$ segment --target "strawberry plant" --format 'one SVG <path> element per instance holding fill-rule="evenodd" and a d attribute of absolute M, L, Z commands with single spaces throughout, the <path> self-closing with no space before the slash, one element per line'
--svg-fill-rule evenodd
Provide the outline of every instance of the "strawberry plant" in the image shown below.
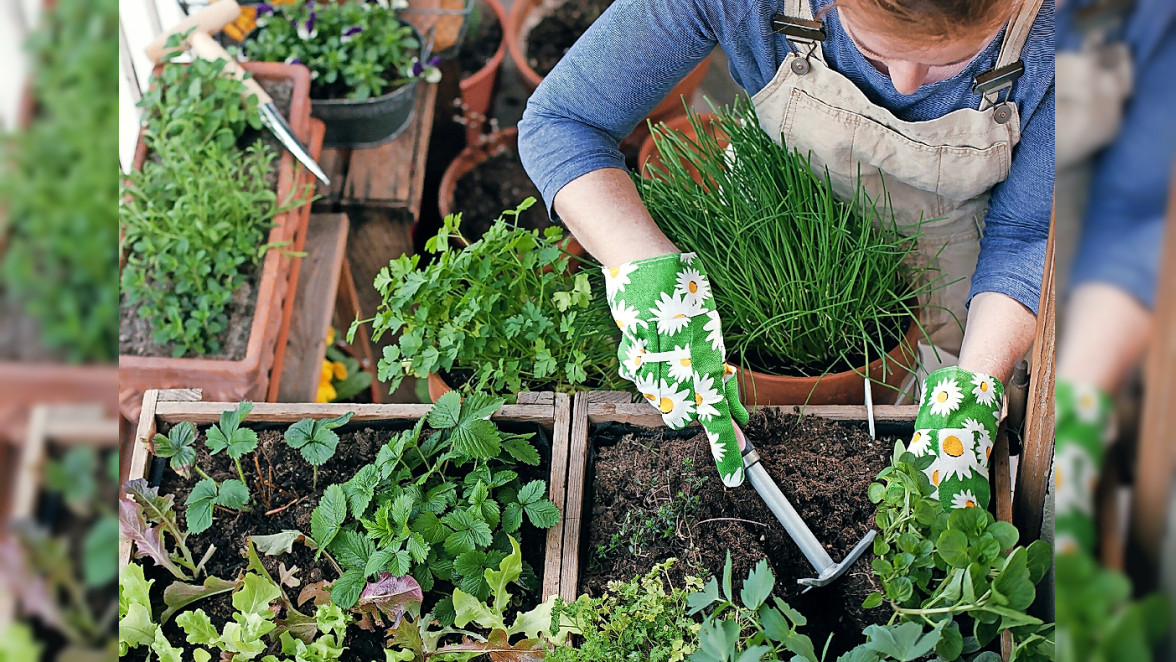
<path fill-rule="evenodd" d="M 312 536 L 320 550 L 330 551 L 343 571 L 331 590 L 332 601 L 344 608 L 354 607 L 368 579 L 386 571 L 395 576 L 412 575 L 425 591 L 433 591 L 438 581 L 447 582 L 482 600 L 492 590 L 483 577 L 483 570 L 496 567 L 510 552 L 508 535 L 517 535 L 525 519 L 538 528 L 552 527 L 561 519 L 557 507 L 545 498 L 546 484 L 541 480 L 523 481 L 516 470 L 519 464 L 538 466 L 541 457 L 528 440 L 530 435 L 501 432 L 489 419 L 504 402 L 478 393 L 462 399 L 456 391 L 444 395 L 414 428 L 397 434 L 379 451 L 374 462 L 361 468 L 348 482 L 327 487 L 312 517 Z M 454 605 L 446 598 L 436 607 L 437 616 L 444 622 L 452 622 Z M 433 433 L 424 435 L 426 421 Z"/>
<path fill-rule="evenodd" d="M 173 426 L 166 436 L 157 433 L 153 440 L 154 454 L 158 457 L 169 459 L 169 465 L 176 473 L 185 478 L 189 477 L 190 472 L 193 468 L 204 478 L 210 478 L 205 471 L 195 464 L 196 456 L 196 450 L 197 430 L 191 422 L 184 421 Z"/>
<path fill-rule="evenodd" d="M 435 257 L 423 267 L 419 255 L 397 257 L 378 273 L 374 284 L 383 299 L 373 319 L 354 322 L 348 335 L 350 341 L 359 323 L 372 322 L 375 341 L 385 334 L 400 335 L 397 344 L 386 346 L 378 367 L 378 378 L 394 388 L 407 376 L 423 378 L 432 373 L 468 375 L 466 382 L 451 385 L 465 393 L 513 394 L 525 390 L 571 391 L 576 388 L 621 388 L 624 383 L 617 373 L 616 344 L 620 336 L 604 298 L 593 293 L 603 284 L 599 270 L 588 265 L 573 274 L 570 255 L 563 250 L 561 228 L 527 231 L 508 221 L 535 203 L 530 197 L 515 210 L 506 211 L 479 240 L 471 243 L 460 233 L 461 215 L 448 216 L 438 234 L 427 241 L 426 250 Z M 464 247 L 454 249 L 453 239 Z"/>
<path fill-rule="evenodd" d="M 353 414 L 349 412 L 335 418 L 325 419 L 303 419 L 292 425 L 286 432 L 284 438 L 286 443 L 292 448 L 299 450 L 303 458 L 313 466 L 313 478 L 312 489 L 317 490 L 318 468 L 333 456 L 339 442 L 339 437 L 333 430 L 344 425 L 351 419 Z"/>
<path fill-rule="evenodd" d="M 150 154 L 142 169 L 131 173 L 121 188 L 120 225 L 125 231 L 126 264 L 120 277 L 124 304 L 150 323 L 155 344 L 170 346 L 174 356 L 216 354 L 229 324 L 228 308 L 235 295 L 258 270 L 268 248 L 264 240 L 276 214 L 303 205 L 310 189 L 294 190 L 288 200 L 278 201 L 273 184 L 276 155 L 260 141 L 241 147 L 246 130 L 261 128 L 255 96 L 242 97 L 243 84 L 224 73 L 224 61 L 197 60 L 188 65 L 166 64 L 156 85 L 142 97 L 145 126 L 143 137 Z"/>

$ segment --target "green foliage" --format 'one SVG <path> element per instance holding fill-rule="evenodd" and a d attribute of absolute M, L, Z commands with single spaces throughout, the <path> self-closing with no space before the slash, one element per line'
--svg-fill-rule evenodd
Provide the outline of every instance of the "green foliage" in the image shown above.
<path fill-rule="evenodd" d="M 219 339 L 229 323 L 228 306 L 269 249 L 264 240 L 276 214 L 302 204 L 310 189 L 293 191 L 289 200 L 279 202 L 271 182 L 276 156 L 259 141 L 243 149 L 238 144 L 247 128 L 261 129 L 256 96 L 242 97 L 243 84 L 224 73 L 225 62 L 199 59 L 188 65 L 166 64 L 157 82 L 141 100 L 145 123 L 143 138 L 150 155 L 141 170 L 131 173 L 120 190 L 119 222 L 125 233 L 126 262 L 121 275 L 122 294 L 138 315 L 151 321 L 154 343 L 171 345 L 175 356 L 212 354 L 221 350 Z"/>
<path fill-rule="evenodd" d="M 334 455 L 339 439 L 334 430 L 350 421 L 353 413 L 349 412 L 335 418 L 323 419 L 303 419 L 292 425 L 285 433 L 285 441 L 292 448 L 299 450 L 306 461 L 316 467 L 322 465 Z"/>
<path fill-rule="evenodd" d="M 196 563 L 186 542 L 187 534 L 179 524 L 174 508 L 174 494 L 160 496 L 156 487 L 150 487 L 144 478 L 129 480 L 124 486 L 127 496 L 119 500 L 119 522 L 121 535 L 132 541 L 136 555 L 149 557 L 158 565 L 167 570 L 178 579 L 185 580 L 201 575 L 204 563 Z M 205 558 L 212 554 L 211 548 Z"/>
<path fill-rule="evenodd" d="M 71 512 L 83 518 L 91 513 L 98 491 L 98 471 L 99 455 L 95 448 L 87 446 L 76 446 L 66 450 L 60 459 L 51 459 L 46 462 L 44 470 L 45 484 L 47 489 L 60 495 Z"/>
<path fill-rule="evenodd" d="M 620 388 L 623 382 L 617 373 L 616 345 L 620 336 L 603 296 L 592 296 L 595 289 L 602 286 L 602 275 L 588 264 L 573 274 L 570 255 L 564 251 L 560 228 L 528 231 L 508 220 L 535 204 L 530 197 L 515 209 L 504 213 L 480 239 L 471 243 L 459 232 L 460 215 L 447 217 L 441 230 L 425 244 L 433 259 L 422 267 L 420 255 L 398 257 L 381 270 L 373 283 L 383 299 L 372 321 L 375 341 L 385 334 L 400 335 L 397 344 L 386 347 L 378 366 L 378 378 L 394 388 L 407 376 L 423 378 L 432 373 L 458 373 L 471 375 L 467 383 L 451 385 L 465 393 L 513 394 L 525 390 L 555 390 L 568 392 L 576 388 Z M 348 334 L 353 338 L 358 319 Z M 454 249 L 451 240 L 464 246 Z"/>
<path fill-rule="evenodd" d="M 36 341 L 55 358 L 76 363 L 111 362 L 117 357 L 118 293 L 110 278 L 118 270 L 118 224 L 115 218 L 116 181 L 109 167 L 118 149 L 118 101 L 110 91 L 118 86 L 118 75 L 109 64 L 117 58 L 118 10 L 115 0 L 61 0 L 40 11 L 39 26 L 26 43 L 32 75 L 29 91 L 36 104 L 30 124 L 14 134 L 0 133 L 0 158 L 4 174 L 0 178 L 0 255 L 0 299 L 33 321 Z M 8 75 L 15 84 L 19 76 L 9 64 Z"/>
<path fill-rule="evenodd" d="M 412 29 L 398 18 L 393 10 L 384 3 L 352 2 L 326 4 L 296 0 L 289 4 L 274 3 L 271 14 L 267 11 L 258 12 L 258 30 L 241 45 L 252 61 L 288 62 L 296 61 L 307 66 L 311 73 L 311 97 L 317 99 L 366 99 L 386 94 L 418 75 L 427 74 L 431 82 L 439 81 L 439 72 L 431 64 L 428 71 L 414 71 L 421 46 Z"/>
<path fill-rule="evenodd" d="M 252 410 L 253 402 L 243 401 L 238 404 L 235 410 L 228 410 L 221 413 L 219 425 L 209 429 L 206 436 L 206 444 L 211 455 L 215 455 L 223 451 L 234 461 L 242 484 L 247 484 L 240 460 L 246 454 L 252 452 L 256 449 L 258 441 L 257 434 L 251 429 L 241 427 L 241 424 Z"/>
<path fill-rule="evenodd" d="M 175 621 L 184 631 L 188 643 L 227 653 L 227 658 L 237 660 L 252 660 L 266 651 L 266 645 L 263 638 L 277 627 L 274 622 L 275 614 L 269 603 L 279 599 L 281 592 L 272 582 L 254 573 L 247 573 L 240 587 L 232 596 L 232 604 L 235 612 L 219 633 L 203 609 L 182 612 Z"/>
<path fill-rule="evenodd" d="M 555 595 L 528 612 L 519 612 L 508 625 L 507 612 L 515 597 L 507 590 L 510 584 L 519 582 L 524 567 L 521 550 L 515 539 L 507 536 L 511 552 L 504 556 L 496 569 L 487 568 L 483 571 L 484 583 L 491 588 L 487 597 L 479 599 L 459 589 L 454 590 L 451 602 L 455 607 L 454 627 L 439 622 L 435 614 L 419 615 L 419 603 L 408 603 L 405 615 L 391 632 L 389 659 L 420 662 L 430 659 L 443 659 L 463 662 L 480 658 L 493 650 L 493 659 L 542 660 L 551 643 L 561 643 L 570 630 L 553 625 L 553 613 L 556 603 Z M 460 643 L 443 643 L 454 635 L 461 635 Z M 467 629 L 471 624 L 477 626 L 478 632 Z"/>
<path fill-rule="evenodd" d="M 686 488 L 672 495 L 667 492 L 660 498 L 662 483 L 656 475 L 649 485 L 643 485 L 641 480 L 637 478 L 637 486 L 651 496 L 644 505 L 626 512 L 619 531 L 613 534 L 607 543 L 598 546 L 594 552 L 595 559 L 603 559 L 621 549 L 629 554 L 641 556 L 648 545 L 658 539 L 669 539 L 677 536 L 680 531 L 690 529 L 694 523 L 700 506 L 700 497 L 696 494 L 706 484 L 706 477 L 696 474 L 691 458 L 684 458 L 682 475 L 686 481 Z"/>
<path fill-rule="evenodd" d="M 702 588 L 702 582 L 695 578 L 688 578 L 684 587 L 673 587 L 667 593 L 665 576 L 674 559 L 654 566 L 646 575 L 624 582 L 612 582 L 605 594 L 595 599 L 582 594 L 574 603 L 557 602 L 555 610 L 558 626 L 570 628 L 583 638 L 577 647 L 558 647 L 550 652 L 547 659 L 553 662 L 595 662 L 599 660 L 637 660 L 653 662 L 680 662 L 696 650 L 699 623 L 687 615 L 687 595 Z"/>
<path fill-rule="evenodd" d="M 1060 554 L 1056 560 L 1055 587 L 1056 591 L 1055 602 L 1057 629 L 1057 659 L 1061 662 L 1147 662 L 1153 659 L 1156 647 L 1163 639 L 1170 623 L 1171 607 L 1161 595 L 1155 594 L 1139 599 L 1135 598 L 1130 580 L 1120 572 L 1101 567 L 1096 560 L 1085 553 Z"/>
<path fill-rule="evenodd" d="M 810 638 L 798 632 L 798 628 L 807 624 L 807 618 L 776 596 L 768 603 L 775 585 L 775 578 L 765 560 L 761 560 L 744 581 L 737 600 L 733 592 L 731 559 L 729 551 L 720 582 L 713 577 L 700 592 L 690 595 L 687 599 L 691 615 L 707 611 L 698 634 L 698 650 L 689 657 L 692 662 L 758 661 L 765 659 L 779 659 L 782 655 L 796 662 L 820 662 L 825 654 L 818 655 Z"/>
<path fill-rule="evenodd" d="M 173 426 L 169 431 L 167 436 L 156 434 L 153 440 L 154 453 L 157 457 L 168 458 L 170 467 L 178 474 L 185 478 L 189 477 L 191 468 L 195 467 L 204 477 L 208 476 L 195 466 L 197 431 L 194 425 L 188 421 L 183 421 Z"/>
<path fill-rule="evenodd" d="M 347 609 L 355 605 L 368 579 L 385 572 L 395 575 L 411 574 L 425 591 L 433 591 L 437 581 L 448 582 L 480 600 L 487 599 L 493 588 L 483 579 L 486 570 L 497 567 L 510 553 L 508 534 L 517 534 L 525 518 L 538 528 L 549 528 L 559 522 L 559 511 L 545 498 L 546 484 L 540 480 L 523 483 L 515 469 L 519 462 L 538 464 L 539 457 L 526 436 L 501 432 L 488 418 L 502 406 L 503 400 L 473 393 L 463 400 L 456 391 L 444 395 L 414 428 L 394 435 L 379 451 L 374 463 L 363 467 L 346 483 L 328 486 L 312 516 L 312 535 L 319 548 L 330 552 L 344 571 L 332 588 L 332 601 Z M 452 605 L 446 598 L 438 609 L 443 622 L 452 621 Z M 433 432 L 426 437 L 423 430 L 427 421 Z"/>
<path fill-rule="evenodd" d="M 837 200 L 827 178 L 813 175 L 807 157 L 779 146 L 761 129 L 753 107 L 738 101 L 733 109 L 719 114 L 714 128 L 729 139 L 729 149 L 692 114 L 697 140 L 655 125 L 653 131 L 662 163 L 649 165 L 650 180 L 634 175 L 639 194 L 660 228 L 678 247 L 695 252 L 707 268 L 728 349 L 744 366 L 768 373 L 817 375 L 862 366 L 858 358 L 864 353 L 872 360 L 886 353 L 916 315 L 915 299 L 939 285 L 918 285 L 926 270 L 908 266 L 906 259 L 916 251 L 916 240 L 896 236 L 893 218 L 859 189 L 851 204 Z M 697 182 L 691 166 L 702 174 Z"/>
<path fill-rule="evenodd" d="M 876 522 L 882 533 L 875 540 L 872 567 L 884 590 L 867 597 L 864 606 L 870 608 L 888 602 L 897 619 L 940 629 L 943 635 L 937 653 L 946 660 L 958 659 L 964 649 L 977 649 L 987 645 L 1003 631 L 1011 631 L 1017 645 L 1026 647 L 1022 659 L 1028 659 L 1030 650 L 1052 649 L 1051 626 L 1025 612 L 1037 596 L 1035 586 L 1045 575 L 1053 560 L 1049 544 L 1039 540 L 1026 547 L 1017 546 L 1019 534 L 1013 525 L 998 521 L 984 509 L 966 508 L 946 512 L 923 471 L 933 458 L 929 456 L 915 457 L 900 443 L 896 444 L 891 465 L 882 471 L 869 490 L 870 499 L 878 504 Z M 945 625 L 963 613 L 973 618 L 974 630 L 966 639 Z"/>
<path fill-rule="evenodd" d="M 197 483 L 189 494 L 185 503 L 187 528 L 190 533 L 198 534 L 207 530 L 212 525 L 214 508 L 218 506 L 238 510 L 243 509 L 249 502 L 249 491 L 245 484 L 235 479 L 230 479 L 219 484 L 210 478 L 206 478 Z"/>
<path fill-rule="evenodd" d="M 41 644 L 34 635 L 31 628 L 25 623 L 16 622 L 8 625 L 0 634 L 0 662 L 25 662 L 29 660 L 40 660 L 43 648 Z"/>
<path fill-rule="evenodd" d="M 346 353 L 336 346 L 327 346 L 326 358 L 329 362 L 342 364 L 346 372 L 346 377 L 340 380 L 332 378 L 332 385 L 335 390 L 335 396 L 330 402 L 347 402 L 372 386 L 374 375 L 370 372 L 363 370 L 359 360 Z"/>

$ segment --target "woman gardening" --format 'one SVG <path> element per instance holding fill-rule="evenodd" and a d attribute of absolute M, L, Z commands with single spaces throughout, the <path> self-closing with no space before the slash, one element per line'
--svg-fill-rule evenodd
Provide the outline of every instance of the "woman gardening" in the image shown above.
<path fill-rule="evenodd" d="M 738 399 L 704 265 L 684 246 L 676 246 L 656 227 L 626 170 L 617 143 L 717 44 L 729 55 L 731 76 L 749 93 L 762 129 L 786 148 L 808 156 L 816 173 L 827 173 L 836 195 L 850 201 L 859 179 L 871 198 L 888 203 L 901 231 L 918 236 L 919 253 L 952 284 L 934 291 L 921 323 L 934 345 L 959 356 L 958 365 L 935 370 L 926 380 L 911 451 L 937 456 L 927 473 L 947 507 L 987 507 L 990 497 L 987 466 L 1006 381 L 1033 341 L 1050 215 L 1054 159 L 1053 0 L 618 0 L 598 19 L 536 90 L 520 123 L 519 154 L 551 210 L 605 267 L 607 295 L 622 333 L 621 370 L 676 429 L 697 420 L 705 426 L 724 484 L 737 487 L 743 479 L 738 427 L 748 416 Z"/>

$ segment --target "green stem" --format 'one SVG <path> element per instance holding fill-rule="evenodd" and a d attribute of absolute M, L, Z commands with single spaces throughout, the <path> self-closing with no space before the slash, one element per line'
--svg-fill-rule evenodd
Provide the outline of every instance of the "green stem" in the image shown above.
<path fill-rule="evenodd" d="M 313 465 L 312 482 L 312 491 L 317 491 L 318 465 Z"/>
<path fill-rule="evenodd" d="M 200 476 L 205 479 L 212 480 L 210 476 L 202 469 L 197 465 L 193 465 L 195 469 Z"/>
<path fill-rule="evenodd" d="M 233 457 L 240 479 L 243 484 L 247 485 L 243 471 L 243 469 L 239 457 Z"/>

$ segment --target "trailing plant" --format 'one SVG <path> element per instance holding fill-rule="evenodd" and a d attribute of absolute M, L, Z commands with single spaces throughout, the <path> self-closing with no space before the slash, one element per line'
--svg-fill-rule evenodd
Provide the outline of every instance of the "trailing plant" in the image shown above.
<path fill-rule="evenodd" d="M 760 127 L 753 106 L 739 101 L 707 127 L 694 112 L 690 116 L 697 139 L 655 125 L 652 129 L 662 162 L 647 165 L 649 178 L 633 176 L 640 195 L 658 225 L 677 246 L 696 253 L 707 270 L 722 321 L 727 349 L 746 367 L 763 372 L 798 375 L 819 375 L 834 371 L 856 369 L 888 352 L 917 316 L 917 300 L 942 284 L 938 279 L 926 283 L 927 269 L 908 264 L 916 249 L 916 237 L 899 237 L 892 214 L 866 195 L 859 185 L 852 201 L 837 200 L 828 179 L 812 172 L 808 158 L 777 144 Z"/>
<path fill-rule="evenodd" d="M 37 342 L 59 359 L 73 363 L 110 362 L 117 356 L 118 294 L 109 277 L 118 270 L 118 226 L 112 204 L 117 188 L 109 169 L 112 155 L 118 152 L 118 132 L 110 130 L 118 119 L 117 99 L 107 92 L 118 85 L 117 73 L 107 64 L 117 56 L 118 8 L 114 0 L 61 0 L 40 11 L 40 26 L 25 43 L 32 75 L 29 92 L 34 105 L 30 124 L 11 134 L 0 133 L 0 209 L 0 297 L 16 319 L 18 310 L 34 322 Z"/>
<path fill-rule="evenodd" d="M 338 417 L 327 419 L 302 419 L 288 428 L 284 436 L 285 441 L 291 448 L 299 450 L 303 458 L 313 466 L 313 478 L 312 489 L 317 491 L 318 468 L 333 456 L 337 448 L 339 437 L 333 430 L 350 422 L 353 412 L 348 412 Z"/>
<path fill-rule="evenodd" d="M 411 574 L 425 591 L 432 591 L 437 581 L 449 582 L 481 600 L 489 596 L 491 588 L 483 578 L 485 569 L 497 567 L 510 552 L 509 535 L 518 533 L 525 517 L 536 528 L 548 528 L 559 522 L 560 512 L 545 496 L 547 483 L 539 479 L 524 483 L 515 470 L 520 463 L 537 467 L 541 458 L 526 434 L 510 434 L 499 430 L 489 419 L 503 405 L 503 400 L 473 393 L 463 400 L 456 391 L 445 394 L 414 428 L 397 434 L 379 450 L 374 463 L 362 467 L 348 482 L 327 487 L 312 516 L 312 537 L 320 549 L 329 551 L 344 571 L 331 590 L 332 601 L 346 609 L 355 606 L 367 580 L 385 572 L 398 576 Z M 443 624 L 453 621 L 453 607 L 446 597 L 434 611 Z M 424 437 L 426 422 L 435 431 Z"/>
<path fill-rule="evenodd" d="M 292 2 L 260 3 L 257 7 L 257 29 L 242 45 L 250 60 L 305 64 L 311 71 L 311 96 L 316 99 L 347 99 L 360 100 L 383 95 L 413 79 L 422 77 L 429 82 L 437 82 L 442 78 L 435 58 L 426 63 L 420 61 L 421 45 L 410 26 L 397 17 L 396 10 L 407 6 L 406 2 L 381 3 L 365 2 L 318 3 L 311 0 L 296 0 Z"/>
<path fill-rule="evenodd" d="M 571 630 L 582 637 L 576 647 L 557 647 L 549 653 L 547 659 L 553 662 L 594 662 L 600 660 L 639 660 L 653 662 L 680 662 L 696 650 L 699 623 L 688 615 L 687 597 L 702 588 L 702 581 L 693 577 L 687 578 L 683 587 L 672 587 L 667 591 L 668 570 L 676 561 L 672 559 L 653 566 L 646 575 L 623 582 L 611 582 L 606 593 L 595 599 L 583 594 L 573 603 L 557 602 L 554 612 L 557 627 Z"/>
<path fill-rule="evenodd" d="M 620 336 L 604 298 L 593 293 L 603 283 L 597 268 L 585 268 L 573 273 L 570 255 L 562 248 L 563 230 L 552 227 L 540 232 L 521 229 L 512 220 L 535 203 L 530 197 L 513 210 L 505 211 L 479 240 L 471 243 L 460 233 L 460 214 L 447 217 L 437 235 L 427 240 L 426 249 L 434 258 L 422 267 L 420 255 L 398 257 L 379 272 L 373 284 L 383 299 L 373 319 L 354 322 L 348 335 L 350 341 L 360 323 L 371 322 L 375 341 L 385 334 L 400 334 L 397 344 L 386 346 L 378 366 L 378 378 L 394 388 L 407 376 L 423 378 L 433 373 L 468 375 L 466 383 L 451 385 L 465 393 L 514 394 L 524 390 L 555 390 L 567 392 L 577 388 L 620 388 L 623 383 L 617 372 L 616 345 Z"/>
<path fill-rule="evenodd" d="M 310 187 L 293 190 L 288 200 L 278 201 L 272 181 L 276 155 L 259 140 L 243 148 L 238 146 L 247 128 L 261 129 L 256 96 L 242 97 L 243 84 L 224 72 L 225 62 L 199 59 L 187 65 L 166 63 L 156 84 L 141 100 L 145 124 L 143 138 L 150 154 L 142 169 L 129 174 L 120 191 L 119 222 L 125 233 L 126 262 L 121 275 L 122 294 L 138 315 L 150 321 L 155 343 L 172 345 L 174 356 L 203 355 L 221 351 L 220 337 L 229 324 L 228 307 L 271 246 L 265 244 L 265 235 L 276 215 L 307 202 Z"/>
<path fill-rule="evenodd" d="M 188 532 L 181 526 L 174 508 L 174 494 L 160 496 L 157 487 L 150 487 L 144 478 L 129 480 L 124 486 L 127 496 L 119 500 L 119 522 L 121 535 L 133 542 L 133 551 L 137 557 L 149 557 L 156 564 L 169 572 L 178 579 L 187 580 L 201 576 L 204 571 L 204 566 L 215 550 L 215 545 L 210 545 L 204 557 L 197 563 L 187 543 Z"/>
<path fill-rule="evenodd" d="M 986 646 L 1001 632 L 1010 631 L 1024 659 L 1053 654 L 1052 627 L 1026 612 L 1037 596 L 1035 586 L 1050 568 L 1054 556 L 1048 543 L 1038 540 L 1026 547 L 1017 545 L 1019 534 L 1015 527 L 976 507 L 945 511 L 924 471 L 929 466 L 932 456 L 916 457 L 900 442 L 895 445 L 891 466 L 884 469 L 869 490 L 870 499 L 877 504 L 876 522 L 881 532 L 874 543 L 873 569 L 884 589 L 867 597 L 863 606 L 870 609 L 888 603 L 893 612 L 890 622 L 905 621 L 933 627 L 942 626 L 937 652 L 943 659 L 954 660 L 966 651 Z M 974 621 L 973 633 L 965 639 L 956 627 L 944 624 L 966 614 Z"/>
<path fill-rule="evenodd" d="M 456 607 L 453 626 L 446 625 L 433 614 L 420 615 L 420 602 L 410 595 L 398 604 L 401 615 L 396 626 L 391 628 L 389 662 L 423 662 L 429 659 L 440 659 L 464 662 L 489 655 L 492 660 L 538 661 L 543 659 L 552 645 L 562 643 L 569 631 L 553 626 L 552 614 L 557 598 L 553 596 L 530 611 L 517 613 L 512 621 L 506 614 L 516 598 L 507 590 L 511 583 L 518 583 L 524 568 L 520 547 L 513 537 L 507 537 L 511 551 L 502 558 L 496 569 L 483 569 L 483 580 L 488 588 L 486 597 L 478 598 L 456 588 L 448 601 Z M 461 641 L 451 641 L 458 636 Z M 477 626 L 477 632 L 469 626 Z"/>

